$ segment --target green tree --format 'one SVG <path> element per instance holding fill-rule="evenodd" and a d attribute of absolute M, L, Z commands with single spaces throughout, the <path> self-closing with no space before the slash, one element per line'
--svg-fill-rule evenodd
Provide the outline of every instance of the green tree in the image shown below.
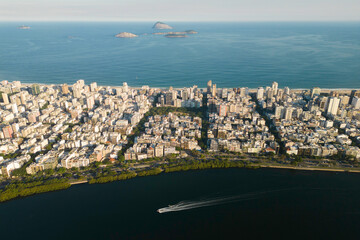
<path fill-rule="evenodd" d="M 66 172 L 66 168 L 62 167 L 61 167 L 57 169 L 57 172 L 61 174 L 65 173 Z"/>

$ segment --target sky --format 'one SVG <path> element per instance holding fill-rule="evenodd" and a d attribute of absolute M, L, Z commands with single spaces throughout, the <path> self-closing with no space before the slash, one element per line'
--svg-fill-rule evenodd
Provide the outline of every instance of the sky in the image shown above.
<path fill-rule="evenodd" d="M 225 21 L 360 21 L 360 0 L 0 0 L 0 21 L 111 21 Z"/>

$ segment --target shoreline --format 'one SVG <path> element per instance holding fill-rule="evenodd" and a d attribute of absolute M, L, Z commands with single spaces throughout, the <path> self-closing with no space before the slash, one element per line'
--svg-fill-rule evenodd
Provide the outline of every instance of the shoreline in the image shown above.
<path fill-rule="evenodd" d="M 266 165 L 259 165 L 260 168 L 264 168 L 281 169 L 298 170 L 313 171 L 332 172 L 336 172 L 353 173 L 360 173 L 360 170 L 343 169 L 339 169 L 333 168 L 335 169 L 329 168 L 315 168 L 311 167 L 307 168 L 305 167 L 287 166 Z"/>
<path fill-rule="evenodd" d="M 168 171 L 168 173 L 165 169 L 161 168 L 161 171 L 155 172 L 150 172 L 157 168 L 152 168 L 148 169 L 138 172 L 134 175 L 123 178 L 121 178 L 122 174 L 114 175 L 113 179 L 96 182 L 97 181 L 93 182 L 89 179 L 85 180 L 71 182 L 67 182 L 68 186 L 64 188 L 54 189 L 48 191 L 44 191 L 24 196 L 18 196 L 4 201 L 0 201 L 0 204 L 3 203 L 40 194 L 54 192 L 68 189 L 69 188 L 74 185 L 89 184 L 89 185 L 96 184 L 104 184 L 113 182 L 117 182 L 139 177 L 144 177 L 160 175 L 165 174 L 178 172 L 199 171 L 205 170 L 228 169 L 251 169 L 255 170 L 260 169 L 271 169 L 286 170 L 305 171 L 337 173 L 360 173 L 360 170 L 343 169 L 331 168 L 313 168 L 311 167 L 307 168 L 305 167 L 289 166 L 265 165 L 261 164 L 255 164 L 253 165 L 235 166 L 225 167 L 227 166 L 221 167 L 211 167 L 197 168 L 193 169 L 193 168 Z M 149 173 L 142 175 L 141 172 L 149 171 Z M 183 167 L 190 166 L 190 164 L 188 165 L 179 165 Z M 1 190 L 0 192 L 0 198 L 1 196 Z M 102 177 L 96 178 L 101 179 Z M 47 186 L 45 185 L 39 185 L 42 186 Z"/>
<path fill-rule="evenodd" d="M 90 181 L 87 180 L 82 180 L 84 181 L 79 181 L 71 182 L 70 185 L 75 185 L 87 183 Z"/>
<path fill-rule="evenodd" d="M 329 93 L 332 91 L 340 91 L 341 93 L 345 93 L 349 92 L 353 90 L 360 90 L 360 88 L 343 88 L 339 87 L 329 88 L 323 88 L 319 87 L 323 93 Z M 60 86 L 63 84 L 68 84 L 69 88 L 70 87 L 74 84 L 66 83 L 67 82 L 55 84 L 37 83 L 27 83 L 21 82 L 21 84 L 27 87 L 29 87 L 34 84 L 37 84 L 41 86 Z M 167 89 L 172 86 L 170 86 L 170 85 L 166 87 L 152 87 L 148 85 L 144 85 L 140 86 L 128 86 L 129 89 L 142 89 L 143 86 L 146 86 L 152 89 L 157 89 L 162 90 Z M 315 87 L 317 87 L 318 86 L 314 86 L 310 88 L 290 88 L 290 91 L 296 92 L 299 91 L 305 91 L 310 90 Z M 115 88 L 121 88 L 124 86 L 110 85 L 98 85 L 99 88 L 108 88 L 106 87 Z M 217 89 L 221 89 L 238 88 L 245 87 L 246 89 L 246 86 L 237 86 L 232 87 L 217 87 Z M 258 88 L 248 88 L 249 92 L 256 92 Z M 173 87 L 174 90 L 180 90 L 184 88 L 186 88 L 186 86 L 182 87 Z M 206 90 L 208 88 L 204 87 L 198 87 L 198 89 Z M 258 86 L 260 87 L 264 87 L 265 85 L 263 86 Z M 8 80 L 4 80 L 2 81 L 6 81 Z"/>

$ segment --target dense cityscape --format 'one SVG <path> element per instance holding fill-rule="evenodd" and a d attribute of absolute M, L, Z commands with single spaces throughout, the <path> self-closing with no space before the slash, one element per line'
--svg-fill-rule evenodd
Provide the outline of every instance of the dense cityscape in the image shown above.
<path fill-rule="evenodd" d="M 112 177 L 109 181 L 125 179 L 138 175 L 142 176 L 180 170 L 221 167 L 283 167 L 305 169 L 358 171 L 360 156 L 360 90 L 326 90 L 315 87 L 307 90 L 280 88 L 276 82 L 269 86 L 256 89 L 240 88 L 218 88 L 209 80 L 206 90 L 196 86 L 179 89 L 163 89 L 144 86 L 138 88 L 130 87 L 125 82 L 121 87 L 98 86 L 96 82 L 86 85 L 84 80 L 79 80 L 71 86 L 66 85 L 22 84 L 18 81 L 11 82 L 2 81 L 0 87 L 1 97 L 0 172 L 4 190 L 16 181 L 32 182 L 41 180 L 40 185 L 47 181 L 72 183 L 89 182 L 105 182 L 107 177 Z"/>

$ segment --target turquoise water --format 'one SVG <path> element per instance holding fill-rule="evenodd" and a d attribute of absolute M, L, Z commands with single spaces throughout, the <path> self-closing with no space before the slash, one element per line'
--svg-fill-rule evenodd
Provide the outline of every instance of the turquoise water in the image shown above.
<path fill-rule="evenodd" d="M 78 79 L 85 79 L 88 83 L 95 81 L 102 85 L 120 85 L 125 81 L 132 86 L 150 85 L 156 87 L 166 87 L 170 85 L 177 87 L 189 86 L 195 84 L 203 88 L 210 79 L 221 87 L 238 87 L 242 86 L 253 87 L 268 85 L 273 81 L 277 81 L 281 87 L 288 86 L 294 88 L 309 88 L 315 86 L 326 88 L 360 88 L 360 22 L 346 23 L 169 23 L 177 31 L 193 29 L 200 33 L 186 38 L 169 39 L 162 36 L 149 34 L 132 39 L 118 39 L 113 36 L 123 30 L 137 34 L 152 33 L 152 23 L 7 23 L 3 21 L 0 25 L 0 80 L 19 80 L 23 82 L 62 83 L 73 83 Z M 29 31 L 17 29 L 21 24 L 26 24 L 32 27 Z"/>

